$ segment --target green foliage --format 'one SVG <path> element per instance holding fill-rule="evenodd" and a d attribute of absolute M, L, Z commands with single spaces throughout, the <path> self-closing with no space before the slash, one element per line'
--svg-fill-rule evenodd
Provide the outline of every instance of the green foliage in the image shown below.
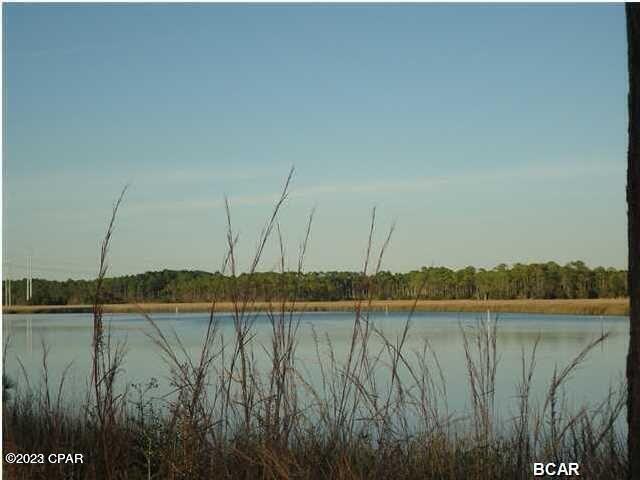
<path fill-rule="evenodd" d="M 379 272 L 375 275 L 365 276 L 357 272 L 338 271 L 302 273 L 299 277 L 297 272 L 257 272 L 252 275 L 240 274 L 235 279 L 238 287 L 245 289 L 257 302 L 292 298 L 305 301 L 323 301 L 350 300 L 368 296 L 370 291 L 374 299 L 413 299 L 417 297 L 427 299 L 539 299 L 616 298 L 627 296 L 627 271 L 600 267 L 590 269 L 582 261 L 573 261 L 562 267 L 554 262 L 506 265 L 501 264 L 490 270 L 470 267 L 454 270 L 444 267 L 426 267 L 406 273 Z M 231 301 L 234 279 L 216 272 L 164 270 L 105 279 L 104 288 L 105 303 L 167 302 L 208 302 L 214 298 L 220 301 Z M 57 281 L 34 279 L 32 305 L 59 305 L 92 304 L 96 281 L 78 280 Z M 25 279 L 12 282 L 14 304 L 25 304 Z"/>

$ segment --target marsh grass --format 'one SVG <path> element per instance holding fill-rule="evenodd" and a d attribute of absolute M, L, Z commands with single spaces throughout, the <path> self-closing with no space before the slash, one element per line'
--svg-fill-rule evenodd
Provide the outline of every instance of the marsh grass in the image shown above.
<path fill-rule="evenodd" d="M 108 326 L 104 324 L 100 285 L 107 271 L 107 253 L 121 196 L 114 207 L 102 247 L 93 318 L 92 369 L 85 399 L 77 405 L 65 398 L 66 369 L 57 385 L 51 385 L 48 369 L 49 348 L 44 344 L 40 382 L 27 376 L 3 383 L 3 445 L 6 452 L 82 452 L 87 460 L 81 465 L 4 465 L 4 478 L 161 479 L 245 478 L 286 479 L 426 478 L 443 479 L 530 478 L 532 461 L 577 461 L 583 478 L 619 479 L 627 473 L 625 442 L 616 426 L 625 401 L 625 388 L 613 389 L 602 403 L 571 409 L 562 394 L 573 373 L 607 334 L 594 339 L 566 365 L 557 368 L 548 383 L 547 393 L 541 404 L 531 399 L 538 341 L 529 352 L 522 351 L 521 379 L 514 379 L 518 414 L 506 418 L 495 411 L 495 383 L 500 361 L 496 322 L 479 320 L 475 326 L 462 326 L 470 408 L 467 417 L 449 413 L 446 383 L 437 355 L 426 338 L 420 348 L 410 350 L 411 320 L 418 303 L 413 301 L 400 332 L 391 337 L 374 323 L 372 316 L 375 287 L 368 273 L 379 271 L 393 232 L 392 226 L 375 252 L 376 224 L 375 209 L 372 214 L 361 278 L 364 295 L 354 303 L 354 315 L 347 352 L 337 352 L 329 337 L 313 333 L 319 377 L 314 381 L 296 358 L 300 320 L 296 298 L 279 295 L 277 285 L 266 310 L 271 340 L 259 345 L 254 326 L 257 316 L 250 280 L 233 290 L 232 334 L 224 336 L 217 315 L 216 291 L 212 295 L 208 322 L 197 355 L 187 349 L 176 332 L 163 329 L 141 308 L 149 326 L 148 336 L 165 364 L 172 394 L 154 399 L 155 381 L 118 388 L 126 353 L 126 344 L 114 342 Z M 261 233 L 248 270 L 250 276 L 257 271 L 266 245 L 275 235 L 280 254 L 279 271 L 288 271 L 286 249 L 278 221 L 281 208 L 287 198 L 292 171 Z M 238 272 L 238 237 L 232 226 L 230 206 L 227 201 L 227 248 L 222 269 L 235 278 Z M 295 272 L 302 273 L 313 222 L 313 211 L 304 231 Z"/>
<path fill-rule="evenodd" d="M 490 300 L 417 300 L 372 300 L 370 307 L 371 311 L 398 311 L 407 312 L 412 310 L 438 312 L 471 312 L 484 313 L 488 308 L 491 312 L 514 313 L 625 316 L 629 315 L 629 298 L 599 298 L 597 299 L 538 299 Z M 104 305 L 104 313 L 138 313 L 142 307 L 147 313 L 173 312 L 177 308 L 182 312 L 209 312 L 212 304 L 203 302 L 181 303 L 110 304 Z M 92 305 L 32 305 L 28 306 L 17 305 L 3 308 L 3 313 L 92 313 Z M 293 310 L 301 312 L 328 311 L 354 311 L 358 301 L 347 300 L 329 301 L 305 301 L 293 301 Z M 261 312 L 268 311 L 274 302 L 262 301 L 252 302 L 250 308 Z M 217 312 L 234 312 L 234 303 L 220 300 L 216 305 Z"/>

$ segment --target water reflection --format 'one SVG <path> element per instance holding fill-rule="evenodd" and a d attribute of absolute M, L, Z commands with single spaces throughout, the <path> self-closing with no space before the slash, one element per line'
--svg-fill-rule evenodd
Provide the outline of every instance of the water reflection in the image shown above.
<path fill-rule="evenodd" d="M 497 321 L 499 362 L 496 383 L 496 401 L 507 412 L 512 408 L 521 374 L 521 361 L 523 353 L 528 356 L 536 340 L 540 338 L 532 397 L 542 398 L 555 368 L 566 364 L 593 339 L 606 330 L 610 335 L 588 358 L 571 379 L 566 394 L 568 402 L 597 402 L 607 394 L 609 386 L 617 384 L 623 377 L 628 338 L 628 319 L 624 317 L 595 317 L 560 315 L 518 314 L 500 314 Z M 44 315 L 3 315 L 3 337 L 8 348 L 6 352 L 5 373 L 20 382 L 23 375 L 21 363 L 32 384 L 41 377 L 42 341 L 50 347 L 49 366 L 51 382 L 57 382 L 64 367 L 73 362 L 66 385 L 70 396 L 83 395 L 90 369 L 92 330 L 91 314 L 48 314 Z M 468 313 L 436 313 L 420 312 L 413 316 L 405 350 L 420 353 L 426 339 L 436 354 L 446 382 L 449 406 L 452 411 L 464 412 L 468 407 L 469 395 L 461 329 L 470 327 L 483 320 L 483 315 Z M 352 330 L 353 313 L 304 313 L 301 318 L 296 355 L 300 369 L 305 371 L 310 383 L 319 384 L 320 363 L 327 362 L 327 337 L 338 359 L 346 355 Z M 123 379 L 127 384 L 145 382 L 153 376 L 160 381 L 160 390 L 168 389 L 168 371 L 147 334 L 151 330 L 146 320 L 135 314 L 105 315 L 115 341 L 126 341 L 127 353 Z M 175 330 L 187 351 L 196 357 L 208 320 L 208 314 L 158 314 L 153 316 L 163 331 Z M 268 357 L 262 347 L 269 347 L 271 327 L 265 315 L 256 315 L 252 345 L 259 365 L 269 366 Z M 371 321 L 391 339 L 400 334 L 407 317 L 406 313 L 382 312 L 371 316 Z M 218 314 L 222 334 L 228 339 L 232 333 L 232 318 L 227 314 Z M 372 353 L 384 345 L 375 335 L 372 340 Z M 322 343 L 317 351 L 314 339 L 314 330 Z M 381 370 L 379 380 L 383 386 L 385 381 L 386 370 Z M 408 356 L 416 361 L 415 353 Z"/>

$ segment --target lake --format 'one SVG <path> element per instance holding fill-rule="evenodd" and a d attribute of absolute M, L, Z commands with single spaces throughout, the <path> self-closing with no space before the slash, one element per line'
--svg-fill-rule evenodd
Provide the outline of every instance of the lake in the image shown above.
<path fill-rule="evenodd" d="M 609 337 L 594 349 L 571 377 L 564 391 L 568 405 L 594 404 L 606 397 L 609 388 L 619 386 L 623 380 L 628 343 L 628 317 L 610 317 L 526 314 L 491 315 L 490 326 L 496 333 L 498 359 L 495 394 L 497 409 L 504 418 L 515 412 L 516 388 L 522 377 L 522 355 L 529 357 L 536 339 L 540 338 L 532 387 L 532 398 L 540 400 L 544 397 L 555 368 L 561 369 L 591 341 L 603 332 L 609 332 Z M 41 314 L 37 315 L 3 315 L 3 334 L 6 346 L 5 373 L 23 385 L 25 371 L 33 385 L 41 379 L 43 343 L 49 347 L 48 365 L 51 382 L 56 385 L 62 371 L 71 363 L 64 390 L 68 398 L 84 396 L 90 369 L 92 330 L 91 314 Z M 436 355 L 445 381 L 448 410 L 452 413 L 461 415 L 468 411 L 470 403 L 469 388 L 462 329 L 470 332 L 478 322 L 486 322 L 487 314 L 418 312 L 413 315 L 404 349 L 410 362 L 415 360 L 426 338 Z M 345 312 L 301 313 L 296 354 L 296 366 L 312 385 L 320 385 L 320 363 L 327 362 L 328 340 L 338 361 L 345 359 L 352 333 L 354 314 Z M 110 327 L 114 340 L 126 341 L 127 351 L 122 377 L 123 384 L 144 383 L 154 376 L 158 381 L 158 395 L 169 390 L 168 369 L 147 333 L 151 331 L 149 323 L 137 314 L 105 315 L 105 321 Z M 208 314 L 181 314 L 153 314 L 160 329 L 166 332 L 174 330 L 189 353 L 196 357 L 208 323 Z M 258 367 L 267 372 L 269 361 L 264 348 L 270 345 L 271 327 L 266 315 L 256 314 L 253 328 L 255 333 L 251 343 Z M 401 333 L 407 318 L 407 312 L 371 313 L 371 322 L 393 342 Z M 234 321 L 229 314 L 215 314 L 225 339 L 232 338 Z M 376 379 L 382 387 L 389 382 L 390 375 L 382 364 Z M 371 352 L 382 346 L 378 338 L 373 336 Z M 316 350 L 313 331 L 320 340 L 320 348 Z"/>

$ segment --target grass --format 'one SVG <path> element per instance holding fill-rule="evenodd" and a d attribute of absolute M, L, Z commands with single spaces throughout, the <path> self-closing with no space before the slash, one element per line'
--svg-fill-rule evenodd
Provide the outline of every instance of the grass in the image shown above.
<path fill-rule="evenodd" d="M 296 309 L 309 307 L 292 296 L 264 305 L 252 300 L 250 282 L 234 289 L 230 310 L 233 321 L 233 334 L 223 335 L 214 312 L 222 311 L 215 299 L 209 306 L 210 314 L 198 352 L 194 356 L 183 345 L 177 333 L 162 330 L 146 310 L 138 310 L 148 321 L 150 337 L 164 363 L 173 394 L 153 400 L 155 381 L 118 388 L 126 362 L 126 345 L 115 343 L 103 321 L 100 281 L 106 274 L 108 248 L 120 200 L 115 205 L 103 244 L 93 313 L 92 368 L 85 399 L 75 404 L 65 397 L 65 371 L 58 385 L 49 384 L 48 349 L 43 344 L 42 379 L 29 378 L 24 367 L 22 377 L 3 381 L 3 446 L 5 452 L 84 453 L 86 460 L 82 465 L 3 465 L 4 479 L 95 479 L 359 479 L 363 478 L 434 479 L 522 479 L 531 477 L 531 461 L 579 461 L 583 478 L 623 479 L 628 470 L 624 439 L 615 427 L 624 407 L 625 388 L 612 389 L 603 402 L 571 410 L 563 403 L 562 390 L 589 352 L 606 339 L 606 335 L 596 338 L 549 379 L 546 397 L 539 403 L 530 397 L 538 343 L 522 355 L 522 375 L 513 381 L 518 403 L 517 415 L 506 418 L 495 411 L 494 395 L 499 353 L 496 330 L 479 321 L 475 328 L 463 330 L 465 356 L 471 408 L 467 416 L 453 418 L 447 408 L 446 382 L 437 356 L 426 340 L 418 352 L 407 349 L 412 317 L 421 302 L 405 304 L 408 314 L 401 333 L 392 338 L 376 327 L 369 313 L 381 305 L 366 297 L 348 305 L 354 313 L 349 346 L 343 356 L 337 353 L 329 338 L 314 337 L 320 376 L 314 383 L 296 356 L 300 316 Z M 287 197 L 290 176 L 258 241 L 248 274 L 257 270 L 265 244 L 274 237 L 282 251 L 280 269 L 285 270 L 285 245 L 278 226 L 279 209 Z M 378 253 L 374 256 L 375 216 L 373 212 L 362 275 L 379 270 L 393 229 L 385 236 Z M 227 208 L 227 252 L 222 269 L 237 276 L 237 237 Z M 269 344 L 256 345 L 254 325 L 257 310 L 266 312 L 272 330 Z M 303 236 L 297 268 L 301 273 L 312 226 L 312 213 Z M 258 348 L 267 354 L 268 362 L 256 360 Z"/>
<path fill-rule="evenodd" d="M 488 309 L 493 312 L 589 315 L 629 315 L 629 298 L 603 298 L 601 299 L 530 299 L 480 301 L 474 300 L 420 300 L 416 303 L 412 300 L 372 300 L 369 306 L 371 310 L 408 311 L 414 309 L 418 311 L 445 312 L 484 312 Z M 149 313 L 175 312 L 176 308 L 181 312 L 209 312 L 211 303 L 143 303 L 141 304 L 114 304 L 104 305 L 104 313 L 139 313 L 140 308 Z M 92 305 L 34 305 L 3 307 L 3 313 L 88 313 L 92 311 Z M 286 307 L 295 311 L 354 311 L 358 300 L 354 301 L 300 301 Z M 234 302 L 217 302 L 216 309 L 220 312 L 234 312 Z M 269 302 L 253 302 L 250 307 L 255 311 L 268 311 L 271 306 Z"/>

